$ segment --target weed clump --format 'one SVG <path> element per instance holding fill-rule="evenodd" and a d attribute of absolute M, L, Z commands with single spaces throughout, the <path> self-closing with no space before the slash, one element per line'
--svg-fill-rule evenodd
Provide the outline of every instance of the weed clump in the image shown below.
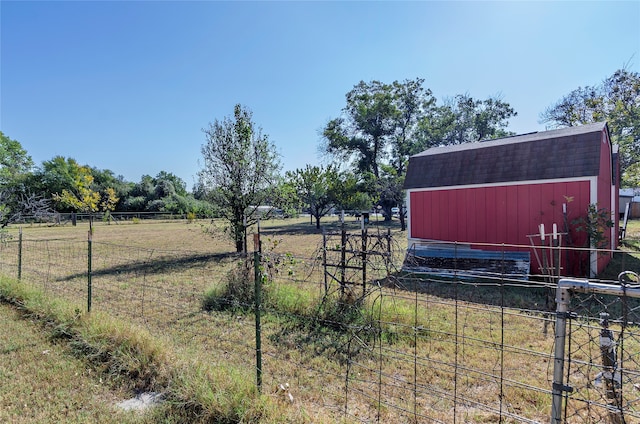
<path fill-rule="evenodd" d="M 202 302 L 202 308 L 206 311 L 247 311 L 254 306 L 255 292 L 255 279 L 252 261 L 244 260 L 238 263 L 236 267 L 229 271 L 226 275 L 225 281 L 221 285 L 211 288 L 204 294 Z"/>

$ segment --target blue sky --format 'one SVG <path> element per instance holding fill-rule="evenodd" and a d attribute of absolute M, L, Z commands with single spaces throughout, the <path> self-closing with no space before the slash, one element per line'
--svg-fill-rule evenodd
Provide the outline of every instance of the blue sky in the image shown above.
<path fill-rule="evenodd" d="M 237 102 L 253 110 L 254 120 L 277 146 L 285 171 L 321 163 L 319 132 L 327 121 L 338 116 L 345 105 L 345 94 L 361 80 L 389 82 L 422 77 L 440 103 L 444 98 L 466 93 L 480 99 L 499 95 L 519 113 L 510 120 L 510 130 L 519 133 L 544 130 L 538 114 L 578 86 L 595 85 L 624 65 L 631 71 L 640 71 L 640 1 L 614 2 L 522 2 L 518 1 L 482 2 L 216 2 L 94 1 L 42 2 L 1 0 L 0 5 L 0 131 L 20 142 L 37 164 L 59 155 L 124 176 L 129 181 L 137 182 L 144 173 L 154 176 L 162 170 L 175 173 L 192 187 L 202 163 L 200 149 L 205 140 L 202 130 L 215 120 L 231 115 Z"/>

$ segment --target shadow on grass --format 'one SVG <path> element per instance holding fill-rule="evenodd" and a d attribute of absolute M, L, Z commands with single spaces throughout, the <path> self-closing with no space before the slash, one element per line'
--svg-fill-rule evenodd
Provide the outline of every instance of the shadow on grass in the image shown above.
<path fill-rule="evenodd" d="M 201 254 L 186 255 L 178 258 L 174 257 L 164 257 L 160 256 L 149 260 L 135 262 L 98 269 L 92 271 L 92 276 L 116 276 L 122 274 L 154 275 L 178 272 L 193 268 L 202 267 L 211 262 L 218 263 L 228 259 L 235 259 L 240 258 L 242 254 L 225 252 L 227 253 Z M 85 272 L 68 275 L 57 280 L 59 281 L 69 281 L 86 276 Z"/>
<path fill-rule="evenodd" d="M 360 302 L 352 303 L 335 300 L 328 301 L 326 297 L 317 307 L 313 314 L 305 316 L 289 314 L 277 314 L 279 331 L 272 333 L 268 336 L 271 341 L 285 350 L 295 349 L 305 345 L 316 357 L 328 357 L 343 365 L 347 364 L 350 359 L 367 353 L 370 349 L 370 344 L 376 340 L 383 333 L 378 323 L 367 313 Z"/>
<path fill-rule="evenodd" d="M 403 272 L 390 277 L 383 283 L 388 287 L 404 290 L 412 293 L 417 290 L 419 294 L 424 294 L 450 300 L 510 308 L 544 312 L 555 311 L 555 289 L 543 286 L 538 282 L 529 282 L 525 281 L 519 282 L 515 285 L 511 283 L 502 284 L 498 281 L 485 281 L 478 279 L 463 281 L 432 275 L 408 273 Z"/>
<path fill-rule="evenodd" d="M 634 251 L 619 250 L 614 253 L 613 257 L 603 272 L 597 276 L 599 280 L 610 280 L 616 282 L 618 281 L 618 275 L 624 271 L 631 271 L 636 273 L 640 273 L 640 252 Z"/>
<path fill-rule="evenodd" d="M 555 313 L 555 287 L 542 285 L 539 281 L 508 281 L 502 284 L 500 280 L 486 281 L 479 279 L 459 280 L 435 275 L 403 272 L 390 276 L 384 283 L 387 287 L 434 296 L 440 298 L 487 305 L 548 313 Z M 608 312 L 613 319 L 640 324 L 640 299 L 619 296 L 572 293 L 572 309 L 580 315 L 597 319 L 602 312 Z M 603 283 L 617 285 L 619 274 L 624 271 L 640 272 L 640 252 L 620 250 L 616 252 L 605 270 L 597 276 L 596 280 Z"/>

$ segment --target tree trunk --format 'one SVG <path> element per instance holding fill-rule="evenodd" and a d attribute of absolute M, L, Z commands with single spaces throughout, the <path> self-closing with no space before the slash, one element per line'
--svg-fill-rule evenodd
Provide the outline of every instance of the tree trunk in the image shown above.
<path fill-rule="evenodd" d="M 246 229 L 243 224 L 242 227 L 234 229 L 236 252 L 239 253 L 244 253 L 248 252 L 248 246 L 245 246 L 246 242 Z"/>

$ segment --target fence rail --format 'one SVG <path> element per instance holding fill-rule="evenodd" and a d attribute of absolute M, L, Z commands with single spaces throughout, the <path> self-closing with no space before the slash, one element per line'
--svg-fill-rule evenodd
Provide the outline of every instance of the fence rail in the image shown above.
<path fill-rule="evenodd" d="M 91 283 L 91 308 L 119 316 L 171 337 L 174 344 L 202 350 L 215 362 L 247 368 L 246 376 L 270 394 L 272 388 L 287 382 L 296 400 L 312 417 L 328 416 L 353 422 L 387 422 L 446 423 L 491 422 L 552 423 L 640 422 L 640 337 L 638 330 L 640 307 L 635 296 L 636 289 L 613 281 L 599 283 L 609 291 L 604 293 L 563 282 L 557 284 L 530 276 L 528 281 L 513 279 L 513 275 L 498 275 L 481 280 L 462 269 L 453 269 L 450 275 L 402 273 L 403 253 L 386 233 L 373 234 L 379 241 L 364 245 L 367 253 L 364 263 L 357 232 L 351 242 L 341 242 L 341 234 L 318 236 L 318 250 L 309 257 L 256 250 L 255 263 L 241 255 L 140 248 L 91 240 L 91 256 L 88 241 L 17 239 L 0 242 L 0 273 L 21 278 L 25 284 L 34 283 L 50 295 L 88 306 L 88 276 Z M 256 273 L 261 295 L 237 300 L 233 308 L 204 309 L 204 293 L 213 287 L 219 289 L 243 268 Z M 352 270 L 352 280 L 365 279 L 355 298 L 346 299 L 340 278 L 325 280 L 326 273 L 341 274 L 325 266 L 340 264 L 342 248 L 347 248 L 367 271 Z M 557 289 L 564 292 L 557 310 L 548 295 Z M 563 338 L 560 333 L 563 318 L 566 330 Z M 603 333 L 610 340 L 605 349 Z M 631 254 L 626 263 L 638 259 Z M 611 362 L 602 363 L 606 353 Z M 602 314 L 608 314 L 605 327 Z"/>

